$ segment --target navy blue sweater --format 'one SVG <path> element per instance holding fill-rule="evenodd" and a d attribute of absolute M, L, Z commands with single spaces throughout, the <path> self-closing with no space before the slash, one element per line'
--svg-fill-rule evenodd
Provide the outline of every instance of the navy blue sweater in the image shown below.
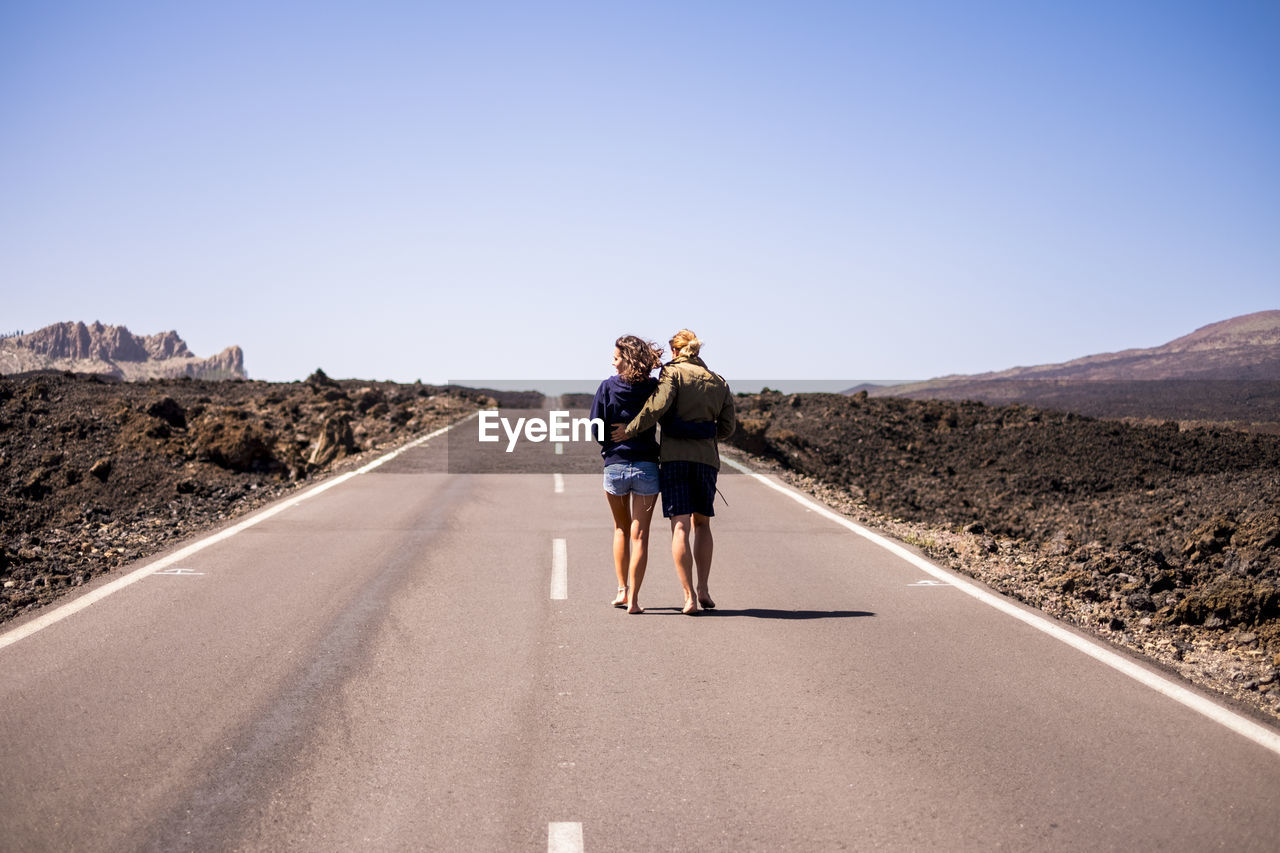
<path fill-rule="evenodd" d="M 627 382 L 615 374 L 601 383 L 595 394 L 591 408 L 590 417 L 604 420 L 604 437 L 601 451 L 605 466 L 622 462 L 659 462 L 659 446 L 656 439 L 656 428 L 651 428 L 622 442 L 613 442 L 609 437 L 614 423 L 626 424 L 638 414 L 657 385 L 657 380 L 648 377 L 634 384 Z"/>

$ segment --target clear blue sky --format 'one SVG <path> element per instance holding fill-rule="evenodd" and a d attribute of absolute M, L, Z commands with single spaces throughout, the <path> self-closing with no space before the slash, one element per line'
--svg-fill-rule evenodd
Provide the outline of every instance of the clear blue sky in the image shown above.
<path fill-rule="evenodd" d="M 1164 342 L 1213 321 L 1280 306 L 1280 1 L 1210 0 L 1203 2 L 665 2 L 55 3 L 7 0 L 0 12 L 0 332 L 95 318 L 145 334 L 175 328 L 200 356 L 240 343 L 252 377 L 288 381 L 321 366 L 333 376 L 383 379 L 604 377 L 616 335 L 632 332 L 661 340 L 684 325 L 701 334 L 709 364 L 730 377 L 890 379 L 983 371 Z"/>

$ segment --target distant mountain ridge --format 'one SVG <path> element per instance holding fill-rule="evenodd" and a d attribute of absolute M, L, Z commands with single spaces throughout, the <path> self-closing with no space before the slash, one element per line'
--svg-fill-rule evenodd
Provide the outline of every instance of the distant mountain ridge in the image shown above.
<path fill-rule="evenodd" d="M 202 359 L 194 355 L 175 330 L 146 336 L 134 335 L 126 326 L 105 325 L 96 321 L 88 325 L 82 322 L 56 323 L 33 332 L 0 340 L 0 374 L 22 373 L 40 370 L 54 370 L 105 375 L 128 381 L 187 376 L 214 380 L 247 378 L 240 346 L 231 346 L 214 356 Z"/>
<path fill-rule="evenodd" d="M 1163 345 L 1087 356 L 1062 363 L 1020 367 L 980 374 L 947 376 L 920 382 L 887 386 L 858 386 L 845 393 L 865 390 L 871 396 L 975 400 L 995 404 L 1017 402 L 1105 417 L 1163 418 L 1184 421 L 1218 421 L 1255 424 L 1280 422 L 1280 310 L 1268 310 L 1209 324 Z"/>
<path fill-rule="evenodd" d="M 1063 363 L 1028 367 L 1017 367 L 1003 371 L 962 377 L 971 380 L 1008 379 L 1054 379 L 1122 381 L 1180 379 L 1280 379 L 1280 309 L 1249 314 L 1204 326 L 1189 334 L 1157 347 L 1086 356 Z"/>
<path fill-rule="evenodd" d="M 902 395 L 962 384 L 1007 380 L 1087 380 L 1126 381 L 1179 379 L 1280 380 L 1280 310 L 1268 310 L 1213 323 L 1160 346 L 1086 356 L 1061 363 L 1018 367 L 978 374 L 954 374 L 923 381 L 889 386 L 859 386 L 848 391 L 866 390 L 872 395 Z"/>

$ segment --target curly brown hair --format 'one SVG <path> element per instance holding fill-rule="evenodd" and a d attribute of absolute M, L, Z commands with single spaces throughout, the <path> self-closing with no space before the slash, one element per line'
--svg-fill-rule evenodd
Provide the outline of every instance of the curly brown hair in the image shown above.
<path fill-rule="evenodd" d="M 618 374 L 629 383 L 637 382 L 649 376 L 651 371 L 661 367 L 663 350 L 651 341 L 646 341 L 634 335 L 623 335 L 614 342 L 622 362 Z"/>

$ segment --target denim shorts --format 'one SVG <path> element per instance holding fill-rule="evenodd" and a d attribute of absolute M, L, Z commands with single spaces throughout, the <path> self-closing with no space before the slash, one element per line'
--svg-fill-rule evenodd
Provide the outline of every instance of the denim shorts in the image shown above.
<path fill-rule="evenodd" d="M 633 493 L 646 496 L 659 494 L 659 465 L 653 462 L 624 462 L 607 465 L 604 469 L 604 489 L 610 495 L 621 496 Z"/>

